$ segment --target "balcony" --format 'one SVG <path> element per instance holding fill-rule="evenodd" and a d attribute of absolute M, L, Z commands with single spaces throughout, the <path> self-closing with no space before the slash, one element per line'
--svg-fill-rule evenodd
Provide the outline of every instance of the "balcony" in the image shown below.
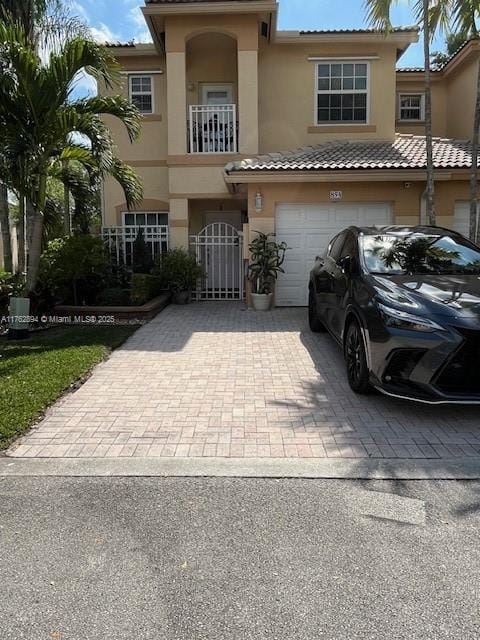
<path fill-rule="evenodd" d="M 235 154 L 238 150 L 238 126 L 236 104 L 226 104 L 224 105 L 190 105 L 188 129 L 189 139 L 189 154 Z"/>

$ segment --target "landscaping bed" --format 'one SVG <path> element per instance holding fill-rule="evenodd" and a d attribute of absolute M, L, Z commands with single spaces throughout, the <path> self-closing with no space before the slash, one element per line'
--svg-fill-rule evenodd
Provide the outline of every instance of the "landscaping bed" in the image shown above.
<path fill-rule="evenodd" d="M 71 326 L 54 328 L 48 331 L 35 333 L 29 340 L 19 342 L 0 340 L 0 449 L 7 447 L 12 440 L 23 432 L 39 418 L 44 410 L 56 400 L 76 382 L 85 378 L 92 368 L 108 356 L 112 350 L 119 347 L 138 327 L 130 325 L 112 326 Z"/>
<path fill-rule="evenodd" d="M 143 305 L 133 306 L 89 306 L 57 305 L 54 309 L 54 316 L 61 317 L 67 317 L 73 320 L 78 317 L 107 318 L 113 318 L 115 322 L 123 321 L 133 323 L 140 323 L 151 319 L 158 313 L 164 309 L 171 301 L 171 293 L 163 293 Z"/>

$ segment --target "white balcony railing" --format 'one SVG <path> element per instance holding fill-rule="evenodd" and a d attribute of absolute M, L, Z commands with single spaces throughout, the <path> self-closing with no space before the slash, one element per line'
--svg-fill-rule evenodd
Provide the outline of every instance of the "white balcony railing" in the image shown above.
<path fill-rule="evenodd" d="M 236 104 L 229 104 L 227 105 L 191 105 L 189 111 L 189 152 L 206 154 L 217 153 L 237 153 L 238 144 Z"/>

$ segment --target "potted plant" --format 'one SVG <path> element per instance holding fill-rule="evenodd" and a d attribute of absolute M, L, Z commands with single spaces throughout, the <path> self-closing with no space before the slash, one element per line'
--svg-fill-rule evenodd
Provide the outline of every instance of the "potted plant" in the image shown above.
<path fill-rule="evenodd" d="M 0 316 L 5 314 L 9 316 L 8 327 L 8 338 L 11 340 L 18 340 L 28 338 L 29 332 L 30 298 L 24 295 L 24 282 L 21 276 L 13 274 L 0 270 Z"/>
<path fill-rule="evenodd" d="M 252 284 L 252 291 L 251 296 L 254 309 L 260 311 L 268 311 L 271 307 L 275 283 L 279 274 L 284 272 L 282 267 L 288 247 L 285 242 L 279 243 L 275 242 L 275 234 L 265 234 L 257 231 L 257 236 L 250 244 L 250 252 L 251 256 L 249 270 L 249 279 Z"/>
<path fill-rule="evenodd" d="M 189 304 L 191 297 L 191 292 L 196 288 L 198 280 L 206 276 L 202 268 L 197 262 L 195 255 L 183 249 L 178 248 L 167 251 L 160 256 L 155 273 L 160 276 L 163 287 L 169 290 L 172 294 L 174 304 Z"/>

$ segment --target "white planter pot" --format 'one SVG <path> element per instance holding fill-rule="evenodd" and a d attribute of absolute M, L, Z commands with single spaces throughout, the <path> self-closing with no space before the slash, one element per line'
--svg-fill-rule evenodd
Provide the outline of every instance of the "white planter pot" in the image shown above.
<path fill-rule="evenodd" d="M 251 295 L 253 307 L 257 311 L 266 311 L 270 310 L 272 303 L 273 293 L 269 294 L 256 294 L 252 293 Z"/>
<path fill-rule="evenodd" d="M 28 320 L 30 313 L 30 299 L 21 297 L 11 297 L 9 301 L 9 314 L 12 319 L 9 323 L 9 332 L 8 337 L 11 339 L 21 339 L 28 336 L 29 324 Z"/>

